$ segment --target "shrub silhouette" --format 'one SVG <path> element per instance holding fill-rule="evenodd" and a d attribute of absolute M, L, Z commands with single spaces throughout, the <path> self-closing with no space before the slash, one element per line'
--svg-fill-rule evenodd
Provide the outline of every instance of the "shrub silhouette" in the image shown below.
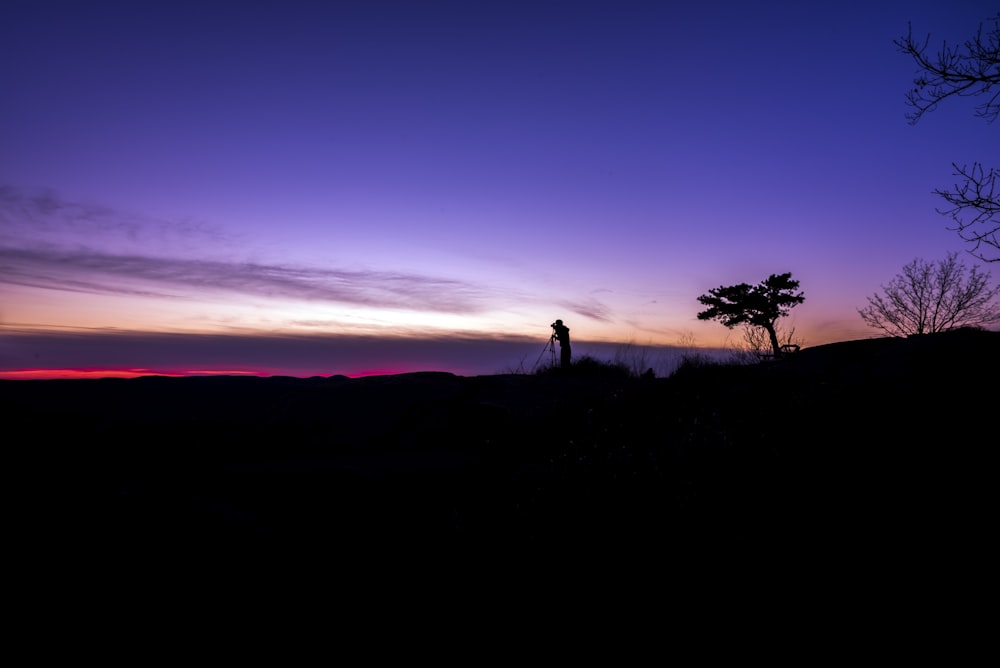
<path fill-rule="evenodd" d="M 740 364 L 739 360 L 732 360 L 728 363 L 722 360 L 717 359 L 703 353 L 686 353 L 682 357 L 676 368 L 671 375 L 671 377 L 681 374 L 689 373 L 701 368 Z"/>
<path fill-rule="evenodd" d="M 600 360 L 588 355 L 579 358 L 568 368 L 563 368 L 559 366 L 547 366 L 539 369 L 535 375 L 568 375 L 585 377 L 628 378 L 634 375 L 626 364 L 619 362 L 609 362 Z"/>

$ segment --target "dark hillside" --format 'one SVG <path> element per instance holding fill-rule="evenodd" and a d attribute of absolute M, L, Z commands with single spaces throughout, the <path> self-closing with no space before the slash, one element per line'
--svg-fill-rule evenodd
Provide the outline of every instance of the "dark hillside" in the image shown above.
<path fill-rule="evenodd" d="M 161 378 L 0 382 L 7 453 L 23 475 L 18 513 L 32 530 L 52 542 L 97 547 L 151 544 L 338 552 L 364 545 L 441 547 L 483 542 L 530 545 L 577 539 L 600 545 L 642 546 L 677 555 L 694 549 L 741 550 L 766 541 L 800 550 L 850 551 L 852 545 L 919 551 L 925 541 L 972 549 L 979 541 L 992 508 L 1000 332 L 963 330 L 906 339 L 870 339 L 807 348 L 787 359 L 757 365 L 685 367 L 668 379 L 640 379 L 588 372 L 467 377 L 435 372 L 364 378 Z"/>

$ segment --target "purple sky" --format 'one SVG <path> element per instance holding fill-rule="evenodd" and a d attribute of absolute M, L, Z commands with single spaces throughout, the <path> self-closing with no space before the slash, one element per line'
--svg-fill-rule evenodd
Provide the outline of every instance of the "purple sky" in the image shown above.
<path fill-rule="evenodd" d="M 783 323 L 804 346 L 873 336 L 856 311 L 914 257 L 934 261 L 967 248 L 938 212 L 934 189 L 953 184 L 951 163 L 995 162 L 997 129 L 974 117 L 971 101 L 955 100 L 911 126 L 904 116 L 915 65 L 892 45 L 912 21 L 915 34 L 961 43 L 1000 9 L 986 1 L 792 3 L 782 2 L 379 2 L 159 2 L 6 0 L 0 30 L 0 71 L 5 87 L 0 119 L 0 373 L 29 369 L 133 369 L 323 375 L 415 370 L 496 373 L 535 363 L 558 317 L 571 328 L 576 356 L 624 347 L 727 346 L 741 341 L 740 332 L 697 320 L 698 296 L 712 288 L 791 271 L 807 298 Z"/>

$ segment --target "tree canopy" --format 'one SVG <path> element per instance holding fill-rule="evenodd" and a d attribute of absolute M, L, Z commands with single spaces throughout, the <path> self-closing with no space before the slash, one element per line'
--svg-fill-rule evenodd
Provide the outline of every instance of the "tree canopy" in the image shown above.
<path fill-rule="evenodd" d="M 765 280 L 754 286 L 744 283 L 711 289 L 708 293 L 698 297 L 698 301 L 709 308 L 696 314 L 699 320 L 716 320 L 728 328 L 746 324 L 762 328 L 767 332 L 775 357 L 780 357 L 781 351 L 776 331 L 775 324 L 779 318 L 788 315 L 790 309 L 804 301 L 804 294 L 798 291 L 799 281 L 792 279 L 790 273 L 772 274 Z"/>

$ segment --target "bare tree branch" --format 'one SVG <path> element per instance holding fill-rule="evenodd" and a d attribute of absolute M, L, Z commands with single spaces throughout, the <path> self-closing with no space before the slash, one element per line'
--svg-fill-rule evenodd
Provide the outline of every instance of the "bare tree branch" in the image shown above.
<path fill-rule="evenodd" d="M 929 35 L 922 41 L 915 40 L 910 25 L 907 36 L 893 41 L 899 50 L 913 59 L 919 69 L 914 81 L 914 87 L 906 95 L 907 102 L 914 110 L 906 116 L 913 125 L 926 113 L 932 111 L 943 101 L 952 97 L 984 97 L 983 101 L 976 105 L 976 115 L 991 123 L 1000 115 L 1000 88 L 995 88 L 1000 82 L 1000 13 L 997 13 L 992 29 L 985 33 L 981 23 L 974 38 L 964 42 L 963 47 L 949 47 L 945 41 L 935 55 L 928 53 Z"/>
<path fill-rule="evenodd" d="M 1000 260 L 1000 195 L 997 191 L 997 184 L 1000 179 L 1000 170 L 991 167 L 987 172 L 982 163 L 973 163 L 972 168 L 953 164 L 956 176 L 962 177 L 964 181 L 955 184 L 951 190 L 937 190 L 933 191 L 948 203 L 949 208 L 937 209 L 938 213 L 950 216 L 955 222 L 955 226 L 948 229 L 956 231 L 962 239 L 972 244 L 971 254 L 980 259 L 989 262 Z"/>
<path fill-rule="evenodd" d="M 911 25 L 906 36 L 893 41 L 899 50 L 912 58 L 918 68 L 913 88 L 905 94 L 912 111 L 905 116 L 913 125 L 926 113 L 935 110 L 941 102 L 950 98 L 973 97 L 981 100 L 974 108 L 975 115 L 992 124 L 1000 115 L 1000 12 L 992 20 L 992 28 L 986 32 L 982 23 L 972 39 L 965 41 L 961 47 L 949 47 L 946 41 L 933 56 L 928 50 L 930 35 L 921 41 L 914 38 Z M 951 188 L 933 191 L 949 204 L 937 212 L 951 217 L 957 225 L 951 229 L 972 246 L 969 252 L 975 257 L 986 262 L 1000 261 L 1000 197 L 995 188 L 1000 171 L 977 162 L 970 168 L 953 163 L 955 174 L 963 179 Z"/>

